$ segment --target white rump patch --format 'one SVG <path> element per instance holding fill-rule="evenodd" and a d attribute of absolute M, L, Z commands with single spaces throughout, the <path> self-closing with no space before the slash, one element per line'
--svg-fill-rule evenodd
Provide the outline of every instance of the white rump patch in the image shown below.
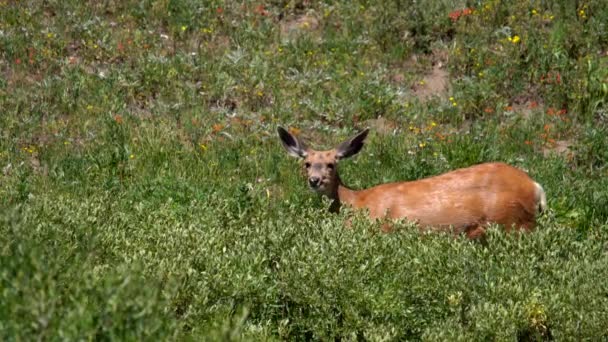
<path fill-rule="evenodd" d="M 535 199 L 537 204 L 537 208 L 538 212 L 542 212 L 546 210 L 547 208 L 547 204 L 546 195 L 544 190 L 540 184 L 535 182 L 536 191 L 535 192 Z"/>

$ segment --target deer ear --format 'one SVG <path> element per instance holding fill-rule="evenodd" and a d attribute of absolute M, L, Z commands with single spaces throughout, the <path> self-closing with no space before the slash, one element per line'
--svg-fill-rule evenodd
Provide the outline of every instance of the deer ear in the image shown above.
<path fill-rule="evenodd" d="M 365 129 L 354 137 L 340 144 L 336 149 L 336 156 L 338 159 L 342 159 L 350 157 L 358 153 L 362 148 L 365 140 L 369 132 L 369 129 Z"/>
<path fill-rule="evenodd" d="M 286 130 L 279 126 L 277 129 L 277 131 L 281 140 L 283 147 L 287 150 L 288 154 L 294 157 L 303 158 L 307 157 L 306 147 L 299 139 L 290 133 Z"/>

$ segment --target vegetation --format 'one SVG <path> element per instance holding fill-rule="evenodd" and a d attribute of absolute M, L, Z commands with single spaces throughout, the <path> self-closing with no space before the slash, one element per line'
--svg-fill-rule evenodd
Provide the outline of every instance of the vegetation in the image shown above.
<path fill-rule="evenodd" d="M 530 1 L 230 1 L 159 0 L 153 1 L 0 0 L 0 335 L 3 340 L 113 339 L 246 340 L 314 339 L 415 340 L 599 340 L 608 338 L 608 51 L 608 7 L 600 0 L 538 2 Z M 549 210 L 533 233 L 517 235 L 490 228 L 486 246 L 444 234 L 425 234 L 403 221 L 392 234 L 380 234 L 380 224 L 356 212 L 327 213 L 328 203 L 307 190 L 298 162 L 285 154 L 276 135 L 276 125 L 284 125 L 319 148 L 331 146 L 367 126 L 373 130 L 359 157 L 341 164 L 342 179 L 356 189 L 389 181 L 415 179 L 486 161 L 503 161 L 524 169 L 547 190 Z"/>

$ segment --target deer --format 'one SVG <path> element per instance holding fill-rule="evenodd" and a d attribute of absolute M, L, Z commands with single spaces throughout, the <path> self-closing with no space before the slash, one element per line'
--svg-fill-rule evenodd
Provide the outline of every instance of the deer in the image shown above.
<path fill-rule="evenodd" d="M 303 165 L 309 189 L 331 200 L 330 211 L 338 213 L 342 205 L 346 205 L 355 209 L 366 209 L 371 219 L 405 220 L 416 223 L 421 229 L 436 230 L 464 234 L 470 239 L 484 239 L 486 229 L 491 224 L 497 224 L 503 227 L 505 231 L 532 231 L 536 224 L 536 217 L 547 208 L 546 194 L 541 185 L 533 180 L 525 171 L 501 162 L 489 162 L 458 169 L 442 174 L 412 181 L 400 181 L 381 184 L 360 190 L 351 189 L 344 184 L 338 172 L 338 162 L 355 155 L 361 151 L 370 129 L 364 130 L 330 150 L 319 151 L 309 148 L 296 136 L 279 126 L 277 131 L 283 146 L 289 155 L 303 160 Z M 384 224 L 382 230 L 390 233 L 391 226 Z"/>

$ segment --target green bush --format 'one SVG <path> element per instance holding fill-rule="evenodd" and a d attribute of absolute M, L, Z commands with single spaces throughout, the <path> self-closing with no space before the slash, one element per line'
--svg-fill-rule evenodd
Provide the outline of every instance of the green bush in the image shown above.
<path fill-rule="evenodd" d="M 489 1 L 390 1 L 270 1 L 117 1 L 95 2 L 67 1 L 28 2 L 0 1 L 0 337 L 4 340 L 333 340 L 600 340 L 608 338 L 608 218 L 606 114 L 606 25 L 608 13 L 601 1 L 540 3 Z M 381 222 L 368 221 L 364 212 L 327 213 L 328 203 L 307 190 L 298 162 L 285 154 L 275 133 L 277 125 L 287 126 L 318 148 L 333 146 L 364 126 L 373 129 L 359 157 L 342 163 L 339 170 L 345 183 L 358 189 L 392 181 L 417 179 L 486 161 L 504 161 L 525 170 L 546 189 L 549 208 L 531 234 L 505 234 L 499 227 L 490 227 L 485 244 L 446 234 L 421 232 L 408 222 L 397 222 L 393 234 L 380 233 Z M 447 89 L 430 89 L 434 76 L 448 83 Z"/>

